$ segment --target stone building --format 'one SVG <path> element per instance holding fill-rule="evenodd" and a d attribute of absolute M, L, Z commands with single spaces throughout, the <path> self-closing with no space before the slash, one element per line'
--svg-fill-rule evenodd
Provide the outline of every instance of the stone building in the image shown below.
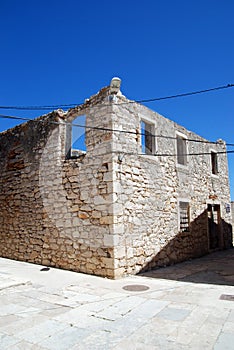
<path fill-rule="evenodd" d="M 225 143 L 221 140 L 213 144 L 181 126 L 138 103 L 129 100 L 120 93 L 118 79 L 113 79 L 110 87 L 104 88 L 96 95 L 85 101 L 85 103 L 67 111 L 58 110 L 36 119 L 17 126 L 0 134 L 0 158 L 1 176 L 0 187 L 0 255 L 4 257 L 113 278 L 117 278 L 127 274 L 133 274 L 158 266 L 163 266 L 206 254 L 217 249 L 226 249 L 232 247 L 232 238 L 229 182 Z M 80 136 L 78 142 L 73 142 L 76 135 Z"/>

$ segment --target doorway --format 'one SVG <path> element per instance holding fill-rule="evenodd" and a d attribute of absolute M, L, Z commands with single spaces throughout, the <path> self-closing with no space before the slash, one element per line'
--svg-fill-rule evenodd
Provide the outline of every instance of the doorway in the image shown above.
<path fill-rule="evenodd" d="M 221 227 L 220 222 L 221 224 L 220 209 L 220 205 L 216 204 L 208 204 L 207 210 L 208 220 L 208 224 L 209 244 L 209 250 L 216 250 L 221 247 Z"/>

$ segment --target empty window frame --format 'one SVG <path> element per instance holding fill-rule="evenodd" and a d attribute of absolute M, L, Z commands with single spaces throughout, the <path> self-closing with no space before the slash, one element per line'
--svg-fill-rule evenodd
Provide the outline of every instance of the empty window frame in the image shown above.
<path fill-rule="evenodd" d="M 155 125 L 146 121 L 142 120 L 141 123 L 141 150 L 143 154 L 147 154 L 150 155 L 155 154 Z"/>
<path fill-rule="evenodd" d="M 211 151 L 211 165 L 212 173 L 213 175 L 217 175 L 218 173 L 218 164 L 217 153 L 213 151 Z"/>
<path fill-rule="evenodd" d="M 189 202 L 181 201 L 179 203 L 179 228 L 181 232 L 187 232 L 189 231 L 190 217 L 190 211 Z"/>
<path fill-rule="evenodd" d="M 176 139 L 177 157 L 177 162 L 178 164 L 186 166 L 187 164 L 187 142 L 186 138 L 179 134 L 176 135 Z"/>
<path fill-rule="evenodd" d="M 81 115 L 74 119 L 72 123 L 71 134 L 71 157 L 75 157 L 85 153 L 86 151 L 86 127 L 85 129 L 86 121 L 86 117 L 85 115 Z"/>

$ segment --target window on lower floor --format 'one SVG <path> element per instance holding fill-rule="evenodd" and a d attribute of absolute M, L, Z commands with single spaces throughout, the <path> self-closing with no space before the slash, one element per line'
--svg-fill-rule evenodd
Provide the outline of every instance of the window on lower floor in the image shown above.
<path fill-rule="evenodd" d="M 189 210 L 189 204 L 188 202 L 180 201 L 179 204 L 179 221 L 180 231 L 183 232 L 188 232 L 189 230 L 190 219 Z"/>
<path fill-rule="evenodd" d="M 151 155 L 154 154 L 155 154 L 155 128 L 154 124 L 151 124 L 147 122 L 142 120 L 141 123 L 141 147 L 142 153 Z"/>
<path fill-rule="evenodd" d="M 212 151 L 211 152 L 211 160 L 212 174 L 217 175 L 218 173 L 218 166 L 217 157 L 217 153 Z"/>
<path fill-rule="evenodd" d="M 187 142 L 186 138 L 183 137 L 179 135 L 176 136 L 177 152 L 177 163 L 181 165 L 187 165 Z"/>

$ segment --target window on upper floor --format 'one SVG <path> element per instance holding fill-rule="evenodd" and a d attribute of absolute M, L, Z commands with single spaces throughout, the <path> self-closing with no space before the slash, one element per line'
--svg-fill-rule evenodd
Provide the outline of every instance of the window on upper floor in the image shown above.
<path fill-rule="evenodd" d="M 179 134 L 176 135 L 176 139 L 177 157 L 177 162 L 178 164 L 186 166 L 187 164 L 187 139 L 181 135 Z"/>
<path fill-rule="evenodd" d="M 150 155 L 155 154 L 155 125 L 146 121 L 142 120 L 141 123 L 141 150 L 143 154 L 147 154 Z"/>
<path fill-rule="evenodd" d="M 77 118 L 73 120 L 71 130 L 71 157 L 78 157 L 86 152 L 86 127 L 85 129 L 86 121 L 86 117 L 85 115 L 81 115 L 77 117 Z"/>
<path fill-rule="evenodd" d="M 190 211 L 189 202 L 181 201 L 179 203 L 179 227 L 181 232 L 187 232 L 189 231 L 190 217 Z"/>
<path fill-rule="evenodd" d="M 217 153 L 212 151 L 211 152 L 211 165 L 212 173 L 213 175 L 217 175 L 218 173 L 218 164 Z"/>

